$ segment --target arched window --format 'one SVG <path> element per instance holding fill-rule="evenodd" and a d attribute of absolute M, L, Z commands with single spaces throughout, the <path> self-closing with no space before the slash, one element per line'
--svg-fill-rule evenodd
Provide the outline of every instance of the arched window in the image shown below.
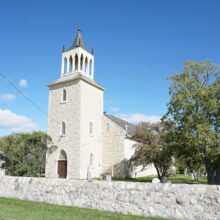
<path fill-rule="evenodd" d="M 89 130 L 90 135 L 94 134 L 93 133 L 93 123 L 91 122 L 90 121 Z"/>
<path fill-rule="evenodd" d="M 88 62 L 88 58 L 86 56 L 85 63 L 84 72 L 87 72 Z"/>
<path fill-rule="evenodd" d="M 64 73 L 68 72 L 67 71 L 67 60 L 68 59 L 64 58 Z"/>
<path fill-rule="evenodd" d="M 78 70 L 78 55 L 76 53 L 75 58 L 75 70 Z"/>
<path fill-rule="evenodd" d="M 90 60 L 89 65 L 89 74 L 91 77 L 92 73 L 92 60 Z"/>
<path fill-rule="evenodd" d="M 65 122 L 62 122 L 61 130 L 61 134 L 64 135 L 66 134 L 66 126 Z"/>
<path fill-rule="evenodd" d="M 83 54 L 81 54 L 80 63 L 80 70 L 84 71 L 83 70 Z"/>
<path fill-rule="evenodd" d="M 65 151 L 63 150 L 60 151 L 59 160 L 66 161 L 67 161 L 67 155 Z"/>
<path fill-rule="evenodd" d="M 94 165 L 93 164 L 93 154 L 91 152 L 90 157 L 90 166 Z"/>
<path fill-rule="evenodd" d="M 65 102 L 67 97 L 66 90 L 67 89 L 63 89 L 63 97 L 62 95 L 63 102 Z"/>
<path fill-rule="evenodd" d="M 73 68 L 73 61 L 72 56 L 70 56 L 69 61 L 69 72 L 72 72 Z"/>

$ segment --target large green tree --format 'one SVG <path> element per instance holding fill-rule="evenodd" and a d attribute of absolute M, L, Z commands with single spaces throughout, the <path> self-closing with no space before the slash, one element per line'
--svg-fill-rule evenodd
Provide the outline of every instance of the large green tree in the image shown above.
<path fill-rule="evenodd" d="M 145 168 L 149 165 L 154 165 L 157 171 L 158 177 L 160 179 L 164 176 L 166 176 L 170 174 L 173 163 L 172 154 L 171 148 L 170 147 L 164 140 L 165 131 L 161 124 L 162 123 L 157 123 L 151 124 L 146 122 L 142 122 L 136 127 L 135 134 L 130 138 L 138 143 L 134 145 L 135 149 L 135 152 L 133 156 L 132 156 L 130 160 L 134 166 L 141 166 Z"/>
<path fill-rule="evenodd" d="M 168 111 L 163 120 L 165 125 L 169 128 L 169 132 L 167 136 L 167 141 L 172 142 L 175 146 L 176 155 L 180 157 L 189 166 L 193 167 L 200 166 L 202 163 L 205 164 L 209 184 L 220 184 L 220 67 L 209 61 L 196 62 L 190 61 L 185 62 L 183 73 L 179 74 L 176 73 L 170 77 L 171 82 L 169 92 L 171 98 L 168 104 Z"/>
<path fill-rule="evenodd" d="M 0 158 L 3 162 L 1 168 L 5 169 L 6 175 L 19 176 L 34 176 L 32 177 L 40 176 L 44 173 L 45 169 L 46 155 L 46 151 L 50 149 L 51 150 L 56 146 L 51 145 L 51 139 L 46 133 L 38 131 L 39 132 L 25 133 L 21 133 L 13 134 L 6 136 L 0 138 Z"/>

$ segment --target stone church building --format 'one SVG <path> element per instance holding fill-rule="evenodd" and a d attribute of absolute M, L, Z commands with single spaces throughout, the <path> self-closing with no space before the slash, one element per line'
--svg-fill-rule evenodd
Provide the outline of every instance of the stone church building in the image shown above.
<path fill-rule="evenodd" d="M 155 168 L 150 166 L 142 172 L 140 168 L 132 169 L 127 162 L 134 152 L 133 145 L 136 143 L 128 139 L 134 130 L 135 126 L 130 123 L 108 114 L 104 112 L 103 105 L 103 100 L 104 88 L 94 80 L 94 53 L 87 50 L 83 41 L 81 31 L 78 30 L 75 40 L 71 47 L 68 49 L 63 48 L 62 57 L 61 77 L 56 81 L 48 85 L 49 89 L 48 120 L 48 134 L 52 137 L 53 143 L 57 146 L 56 150 L 47 153 L 46 164 L 46 177 L 56 178 L 81 179 L 86 179 L 89 169 L 92 173 L 92 177 L 99 177 L 106 174 L 111 174 L 115 177 L 119 177 L 123 178 L 135 176 L 140 176 L 156 174 Z"/>

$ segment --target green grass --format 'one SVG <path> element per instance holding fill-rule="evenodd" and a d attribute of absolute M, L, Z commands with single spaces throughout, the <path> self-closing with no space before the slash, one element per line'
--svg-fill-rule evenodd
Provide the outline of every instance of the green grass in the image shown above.
<path fill-rule="evenodd" d="M 54 205 L 46 203 L 29 201 L 14 199 L 0 198 L 0 220 L 162 220 L 162 218 L 153 218 L 149 217 L 149 218 L 139 216 L 125 215 L 111 212 L 80 208 L 64 206 Z"/>
<path fill-rule="evenodd" d="M 199 180 L 197 181 L 192 180 L 191 177 L 192 176 L 185 176 L 181 174 L 176 174 L 178 175 L 172 175 L 167 178 L 174 184 L 207 184 L 207 177 L 199 177 Z M 124 181 L 141 182 L 151 182 L 153 178 L 157 177 L 155 176 L 147 176 L 145 177 L 134 178 L 126 179 L 113 179 L 113 181 Z"/>

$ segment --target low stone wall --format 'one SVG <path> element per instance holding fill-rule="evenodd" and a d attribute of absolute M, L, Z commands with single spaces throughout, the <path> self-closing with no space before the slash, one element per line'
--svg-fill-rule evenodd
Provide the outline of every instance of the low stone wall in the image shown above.
<path fill-rule="evenodd" d="M 40 178 L 16 177 L 2 176 L 0 179 L 0 197 L 15 198 L 28 200 L 41 201 L 56 204 L 89 208 L 119 212 L 127 214 L 161 217 L 173 219 L 185 219 L 189 220 L 193 219 L 198 220 L 202 219 L 207 220 L 220 220 L 220 186 L 198 185 L 191 185 L 181 184 L 181 185 L 141 183 L 127 182 L 115 182 L 95 181 L 91 183 L 86 181 L 75 180 Z"/>

